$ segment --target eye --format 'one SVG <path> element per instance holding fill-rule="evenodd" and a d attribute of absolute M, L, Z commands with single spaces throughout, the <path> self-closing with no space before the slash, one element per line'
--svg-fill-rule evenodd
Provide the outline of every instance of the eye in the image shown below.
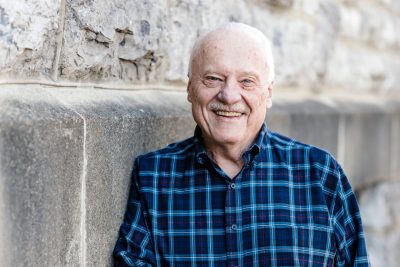
<path fill-rule="evenodd" d="M 207 76 L 206 79 L 210 81 L 222 81 L 222 79 L 218 77 L 212 76 Z"/>
<path fill-rule="evenodd" d="M 221 85 L 222 82 L 223 84 L 223 79 L 217 76 L 209 75 L 204 78 L 203 82 L 206 86 L 211 88 L 213 87 L 217 87 Z"/>
<path fill-rule="evenodd" d="M 245 87 L 253 87 L 255 86 L 255 82 L 253 80 L 249 79 L 243 79 L 242 81 L 241 79 L 241 84 Z"/>

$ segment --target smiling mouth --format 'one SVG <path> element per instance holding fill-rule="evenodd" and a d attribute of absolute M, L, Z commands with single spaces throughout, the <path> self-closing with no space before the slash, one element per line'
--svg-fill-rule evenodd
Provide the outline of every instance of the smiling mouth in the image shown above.
<path fill-rule="evenodd" d="M 220 116 L 229 117 L 239 117 L 243 114 L 239 112 L 229 111 L 225 111 L 217 110 L 215 111 L 214 111 L 216 115 Z"/>

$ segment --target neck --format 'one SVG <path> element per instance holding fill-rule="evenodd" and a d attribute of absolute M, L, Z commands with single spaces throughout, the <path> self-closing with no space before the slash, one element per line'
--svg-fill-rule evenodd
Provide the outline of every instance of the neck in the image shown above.
<path fill-rule="evenodd" d="M 239 173 L 242 168 L 244 164 L 242 156 L 244 152 L 249 146 L 250 144 L 245 146 L 241 146 L 226 144 L 220 145 L 205 141 L 207 151 L 216 164 L 232 179 Z"/>

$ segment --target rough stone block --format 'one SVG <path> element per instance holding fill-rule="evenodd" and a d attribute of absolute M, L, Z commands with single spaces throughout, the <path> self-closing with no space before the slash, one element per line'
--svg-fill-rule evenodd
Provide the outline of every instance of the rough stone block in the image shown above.
<path fill-rule="evenodd" d="M 366 242 L 368 249 L 369 257 L 371 262 L 371 266 L 378 267 L 397 267 L 400 260 L 400 256 L 398 252 L 398 248 L 400 247 L 400 229 L 395 229 L 385 234 L 379 234 L 366 231 Z"/>
<path fill-rule="evenodd" d="M 342 142 L 344 147 L 343 166 L 353 183 L 353 186 L 357 187 L 363 184 L 373 183 L 390 177 L 390 151 L 392 150 L 391 143 L 391 117 L 383 108 L 377 105 L 370 104 L 342 103 L 337 106 L 343 113 L 341 120 L 343 120 L 345 130 L 344 138 Z"/>
<path fill-rule="evenodd" d="M 64 79 L 96 81 L 114 81 L 119 80 L 136 83 L 154 81 L 163 76 L 163 64 L 162 59 L 165 55 L 166 13 L 167 9 L 166 2 L 153 0 L 147 1 L 109 1 L 103 0 L 94 2 L 82 1 L 71 1 L 67 2 L 64 42 L 60 63 L 60 77 Z"/>
<path fill-rule="evenodd" d="M 49 78 L 53 72 L 53 65 L 55 60 L 57 48 L 57 35 L 59 28 L 59 16 L 61 8 L 61 0 L 51 1 L 53 0 L 36 0 L 32 1 L 0 1 L 0 78 L 17 77 L 42 77 Z"/>
<path fill-rule="evenodd" d="M 390 174 L 391 178 L 396 180 L 400 180 L 400 101 L 393 101 L 388 105 L 391 112 L 391 143 L 390 160 L 391 158 L 390 165 Z"/>
<path fill-rule="evenodd" d="M 339 119 L 338 112 L 333 108 L 320 102 L 311 100 L 287 103 L 285 104 L 287 110 L 288 108 L 290 115 L 290 131 L 289 136 L 294 138 L 302 142 L 316 146 L 326 150 L 333 154 L 336 157 L 338 153 L 338 123 Z"/>
<path fill-rule="evenodd" d="M 280 20 L 274 15 L 265 14 L 260 11 L 256 16 L 260 17 L 254 26 L 259 28 L 272 40 L 276 69 L 276 84 L 283 87 L 294 87 L 309 88 L 317 91 L 321 90 L 322 79 L 324 78 L 327 62 L 327 56 L 334 40 L 328 38 L 332 30 L 326 21 L 322 21 L 317 29 L 312 23 L 298 19 L 291 19 L 288 17 Z M 326 37 L 325 39 L 320 38 L 323 31 Z"/>
<path fill-rule="evenodd" d="M 390 81 L 398 79 L 393 74 L 391 68 L 397 69 L 396 65 L 390 64 L 390 61 L 383 57 L 379 52 L 362 47 L 355 47 L 347 46 L 345 43 L 337 42 L 329 58 L 325 79 L 326 85 L 332 88 L 347 88 L 350 84 L 352 90 L 357 90 L 361 92 L 370 91 L 386 91 L 396 89 L 395 84 Z M 397 54 L 392 56 L 397 58 Z"/>
<path fill-rule="evenodd" d="M 196 38 L 206 31 L 229 21 L 243 22 L 258 28 L 272 40 L 276 62 L 277 84 L 286 87 L 305 88 L 316 91 L 339 87 L 351 90 L 378 91 L 398 90 L 400 65 L 400 58 L 397 52 L 400 45 L 400 17 L 395 15 L 399 13 L 400 7 L 399 1 L 393 0 L 370 1 L 365 3 L 358 0 L 317 0 L 313 1 L 299 0 L 236 0 L 227 2 L 210 0 L 182 1 L 175 0 L 121 1 L 82 1 L 11 1 L 0 2 L 0 78 L 39 78 L 43 80 L 55 78 L 68 81 L 134 84 L 157 83 L 184 84 L 186 79 L 190 49 Z"/>
<path fill-rule="evenodd" d="M 272 109 L 268 110 L 267 112 L 267 116 L 266 121 L 269 129 L 271 129 L 271 130 L 287 136 L 290 136 L 291 131 L 291 115 L 288 109 L 287 110 L 287 105 L 285 105 L 276 101 L 273 105 Z"/>
<path fill-rule="evenodd" d="M 362 15 L 360 11 L 360 10 L 354 7 L 340 6 L 340 29 L 339 34 L 344 37 L 347 38 L 352 38 L 356 39 L 360 38 L 361 31 L 362 25 Z"/>
<path fill-rule="evenodd" d="M 376 186 L 362 192 L 359 199 L 361 212 L 363 217 L 363 224 L 365 228 L 372 232 L 377 232 L 384 233 L 390 231 L 392 227 L 398 225 L 400 222 L 400 206 L 397 204 L 400 203 L 400 182 L 387 182 L 381 183 Z"/>
<path fill-rule="evenodd" d="M 294 0 L 266 0 L 266 4 L 267 3 L 273 6 L 282 7 L 287 8 L 293 6 Z"/>
<path fill-rule="evenodd" d="M 0 241 L 0 266 L 78 266 L 81 258 L 80 219 L 81 213 L 80 198 L 83 155 L 83 124 L 79 116 L 68 108 L 62 105 L 42 90 L 29 89 L 21 90 L 14 88 L 9 89 L 1 88 L 0 93 Z"/>
<path fill-rule="evenodd" d="M 359 38 L 364 42 L 371 43 L 375 46 L 381 49 L 398 48 L 400 43 L 399 44 L 400 38 L 398 34 L 398 26 L 399 20 L 398 16 L 393 16 L 392 10 L 389 8 L 380 7 L 379 5 L 367 3 L 363 3 L 358 5 L 358 9 L 360 10 L 362 19 L 361 22 L 361 30 Z"/>
<path fill-rule="evenodd" d="M 340 5 L 340 29 L 339 34 L 344 37 L 360 43 L 371 44 L 376 47 L 382 49 L 387 49 L 399 47 L 399 37 L 396 31 L 398 27 L 399 20 L 398 16 L 393 15 L 394 6 L 390 3 L 383 3 L 379 4 L 375 2 L 362 2 L 356 1 L 360 3 L 355 3 L 348 5 Z"/>

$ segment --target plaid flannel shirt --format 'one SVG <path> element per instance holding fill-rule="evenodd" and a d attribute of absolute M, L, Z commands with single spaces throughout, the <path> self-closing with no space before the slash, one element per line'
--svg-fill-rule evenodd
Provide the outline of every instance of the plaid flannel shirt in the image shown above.
<path fill-rule="evenodd" d="M 127 208 L 114 251 L 115 266 L 369 266 L 359 209 L 354 194 L 346 177 L 338 163 L 327 152 L 272 132 L 264 124 L 256 141 L 243 155 L 244 167 L 234 179 L 230 179 L 207 154 L 202 144 L 201 131 L 197 126 L 194 137 L 171 145 L 163 149 L 138 157 L 135 162 Z"/>

